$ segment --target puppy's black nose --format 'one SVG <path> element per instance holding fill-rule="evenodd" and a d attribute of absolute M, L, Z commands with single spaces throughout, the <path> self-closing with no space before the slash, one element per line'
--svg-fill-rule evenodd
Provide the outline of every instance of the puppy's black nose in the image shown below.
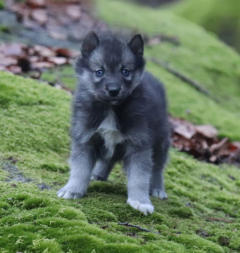
<path fill-rule="evenodd" d="M 107 89 L 109 94 L 111 97 L 115 97 L 119 94 L 120 90 L 120 88 L 116 87 L 108 87 L 108 89 Z"/>

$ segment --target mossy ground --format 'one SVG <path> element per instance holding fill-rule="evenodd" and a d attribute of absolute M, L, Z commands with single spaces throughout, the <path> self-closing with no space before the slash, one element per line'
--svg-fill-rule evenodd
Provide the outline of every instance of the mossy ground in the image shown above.
<path fill-rule="evenodd" d="M 204 0 L 199 1 L 189 0 L 184 0 L 175 5 L 170 6 L 171 10 L 175 13 L 205 28 L 210 31 L 215 33 L 225 41 L 236 48 L 239 52 L 240 48 L 239 44 L 240 42 L 240 2 L 237 0 L 231 0 L 227 1 L 221 0 L 210 0 L 212 1 Z"/>
<path fill-rule="evenodd" d="M 58 83 L 61 85 L 63 85 L 71 90 L 74 90 L 76 85 L 76 80 L 75 73 L 73 65 L 64 65 L 66 66 L 59 67 L 52 69 L 46 71 L 42 73 L 41 79 L 54 84 Z"/>
<path fill-rule="evenodd" d="M 172 150 L 166 172 L 166 186 L 169 198 L 166 202 L 151 198 L 156 208 L 153 215 L 145 216 L 130 208 L 126 203 L 125 177 L 120 169 L 121 165 L 116 166 L 108 182 L 91 182 L 87 196 L 79 200 L 64 200 L 56 198 L 56 191 L 66 182 L 68 175 L 68 166 L 66 161 L 69 153 L 70 95 L 45 84 L 6 73 L 0 72 L 0 137 L 0 168 L 4 168 L 6 164 L 13 164 L 31 181 L 26 183 L 8 181 L 10 172 L 0 169 L 0 252 L 81 252 L 85 253 L 148 252 L 198 252 L 240 252 L 240 197 L 240 176 L 238 168 L 231 166 L 215 166 L 197 161 L 185 154 Z M 100 13 L 110 23 L 116 23 L 143 31 L 151 35 L 161 33 L 178 36 L 182 45 L 176 48 L 172 45 L 164 44 L 146 49 L 146 55 L 156 57 L 170 62 L 172 66 L 194 79 L 201 81 L 212 92 L 216 92 L 213 85 L 214 78 L 218 78 L 218 83 L 232 101 L 225 101 L 221 91 L 215 93 L 223 100 L 219 105 L 210 100 L 153 63 L 148 63 L 147 68 L 165 83 L 168 94 L 171 114 L 181 116 L 197 123 L 210 123 L 218 127 L 222 135 L 240 139 L 238 106 L 237 99 L 239 95 L 234 93 L 239 75 L 239 58 L 235 53 L 198 27 L 166 12 L 147 10 L 119 1 L 109 1 L 101 0 Z M 118 222 L 126 222 L 146 228 L 153 232 L 144 232 L 138 229 L 119 225 Z M 43 182 L 52 188 L 40 191 L 36 185 Z M 124 12 L 124 21 L 119 19 Z M 225 64 L 226 69 L 220 63 L 221 59 Z M 216 69 L 219 77 L 213 74 Z M 227 81 L 228 87 L 223 86 Z M 144 13 L 145 21 L 141 17 Z"/>
<path fill-rule="evenodd" d="M 2 0 L 0 0 L 0 9 L 3 9 L 4 7 L 4 1 Z"/>
<path fill-rule="evenodd" d="M 70 97 L 63 91 L 55 89 L 44 84 L 5 73 L 1 73 L 0 86 L 1 92 L 0 100 L 2 108 L 1 113 L 1 141 L 0 148 L 1 169 L 7 163 L 16 162 L 15 166 L 26 176 L 34 181 L 27 183 L 5 182 L 9 177 L 8 172 L 1 170 L 0 177 L 1 207 L 0 218 L 0 252 L 7 252 L 74 252 L 137 252 L 237 252 L 240 248 L 239 240 L 240 202 L 239 196 L 240 188 L 240 176 L 237 168 L 227 166 L 219 167 L 199 162 L 181 153 L 171 150 L 171 159 L 166 172 L 166 185 L 170 200 L 164 201 L 152 198 L 156 209 L 154 214 L 150 216 L 144 216 L 126 205 L 126 197 L 125 178 L 120 169 L 120 165 L 116 167 L 108 182 L 92 182 L 87 196 L 80 200 L 61 200 L 56 197 L 56 191 L 67 179 L 67 162 L 69 141 L 68 134 Z M 137 229 L 118 225 L 118 222 L 128 222 L 132 224 L 139 225 L 153 232 L 142 232 Z M 50 190 L 40 191 L 35 184 L 43 182 L 51 186 Z M 220 219 L 212 222 L 211 219 Z"/>

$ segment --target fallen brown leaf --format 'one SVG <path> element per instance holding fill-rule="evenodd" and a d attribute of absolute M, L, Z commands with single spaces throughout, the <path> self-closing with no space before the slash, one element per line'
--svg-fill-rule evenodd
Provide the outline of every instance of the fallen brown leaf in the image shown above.
<path fill-rule="evenodd" d="M 33 20 L 37 21 L 40 25 L 43 25 L 47 23 L 48 19 L 47 11 L 43 9 L 35 9 L 37 10 L 33 10 L 31 13 L 31 16 Z"/>
<path fill-rule="evenodd" d="M 189 153 L 198 159 L 217 164 L 223 162 L 227 163 L 240 164 L 240 142 L 231 143 L 227 138 L 221 139 L 217 139 L 217 129 L 210 125 L 198 125 L 196 126 L 186 120 L 170 117 L 170 123 L 171 121 L 173 131 L 172 136 L 172 145 L 180 151 Z"/>
<path fill-rule="evenodd" d="M 207 217 L 206 220 L 209 221 L 223 222 L 226 223 L 232 223 L 235 221 L 233 220 L 223 218 L 213 217 Z"/>
<path fill-rule="evenodd" d="M 198 133 L 203 135 L 208 138 L 213 138 L 217 136 L 218 132 L 216 128 L 210 125 L 198 125 L 200 126 L 195 126 L 195 128 Z"/>
<path fill-rule="evenodd" d="M 48 61 L 57 65 L 62 65 L 67 63 L 67 59 L 64 57 L 50 57 L 49 56 Z"/>
<path fill-rule="evenodd" d="M 9 57 L 6 57 L 0 56 L 0 66 L 6 66 L 13 65 L 17 65 L 17 59 Z"/>
<path fill-rule="evenodd" d="M 38 45 L 34 45 L 36 46 L 33 46 L 34 51 L 35 49 L 35 55 L 37 51 L 37 54 L 43 57 L 51 57 L 55 56 L 55 53 L 53 49 L 48 48 L 44 46 Z"/>
<path fill-rule="evenodd" d="M 71 19 L 75 20 L 79 20 L 81 16 L 81 10 L 82 12 L 80 5 L 69 5 L 69 7 L 68 5 L 66 9 L 66 13 Z"/>
<path fill-rule="evenodd" d="M 46 5 L 46 1 L 44 0 L 27 0 L 26 3 L 29 7 L 34 8 L 44 8 Z"/>
<path fill-rule="evenodd" d="M 196 130 L 194 126 L 190 123 L 186 121 L 180 119 L 174 118 L 170 118 L 170 122 L 171 122 L 175 133 L 177 133 L 182 136 L 186 138 L 187 139 L 191 139 L 196 132 Z"/>
<path fill-rule="evenodd" d="M 15 74 L 20 74 L 22 71 L 20 67 L 18 66 L 9 66 L 8 69 L 9 71 Z"/>
<path fill-rule="evenodd" d="M 40 69 L 53 68 L 55 65 L 53 63 L 47 62 L 43 61 L 45 62 L 36 62 L 32 64 L 32 68 L 35 69 Z"/>
<path fill-rule="evenodd" d="M 215 144 L 213 144 L 210 148 L 210 152 L 214 153 L 214 152 L 219 150 L 227 143 L 228 139 L 226 138 L 223 139 L 219 142 Z"/>

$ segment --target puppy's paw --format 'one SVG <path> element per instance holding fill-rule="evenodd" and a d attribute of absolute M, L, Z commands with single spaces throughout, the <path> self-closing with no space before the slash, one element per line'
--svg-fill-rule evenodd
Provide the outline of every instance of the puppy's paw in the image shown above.
<path fill-rule="evenodd" d="M 153 189 L 152 192 L 152 196 L 159 198 L 162 200 L 167 199 L 168 198 L 167 194 L 164 190 L 158 189 Z"/>
<path fill-rule="evenodd" d="M 68 185 L 66 185 L 57 192 L 57 196 L 61 198 L 68 199 L 74 199 L 81 198 L 84 194 L 86 192 L 80 191 L 79 188 L 66 184 Z"/>
<path fill-rule="evenodd" d="M 128 199 L 127 202 L 131 207 L 137 210 L 138 210 L 146 215 L 148 214 L 152 214 L 154 210 L 154 206 L 150 203 L 142 203 L 137 200 Z"/>

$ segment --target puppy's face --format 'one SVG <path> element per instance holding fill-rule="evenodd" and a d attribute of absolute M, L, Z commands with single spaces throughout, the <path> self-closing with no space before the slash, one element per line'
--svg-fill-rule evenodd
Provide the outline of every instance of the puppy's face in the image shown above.
<path fill-rule="evenodd" d="M 105 37 L 99 37 L 94 33 L 89 33 L 83 42 L 81 51 L 82 55 L 78 60 L 76 66 L 76 71 L 79 77 L 80 85 L 83 85 L 86 90 L 93 95 L 95 99 L 107 103 L 114 105 L 118 104 L 128 97 L 137 86 L 140 83 L 144 67 L 143 50 L 143 41 L 140 35 L 135 35 L 129 43 L 121 41 L 110 35 L 106 35 Z"/>

